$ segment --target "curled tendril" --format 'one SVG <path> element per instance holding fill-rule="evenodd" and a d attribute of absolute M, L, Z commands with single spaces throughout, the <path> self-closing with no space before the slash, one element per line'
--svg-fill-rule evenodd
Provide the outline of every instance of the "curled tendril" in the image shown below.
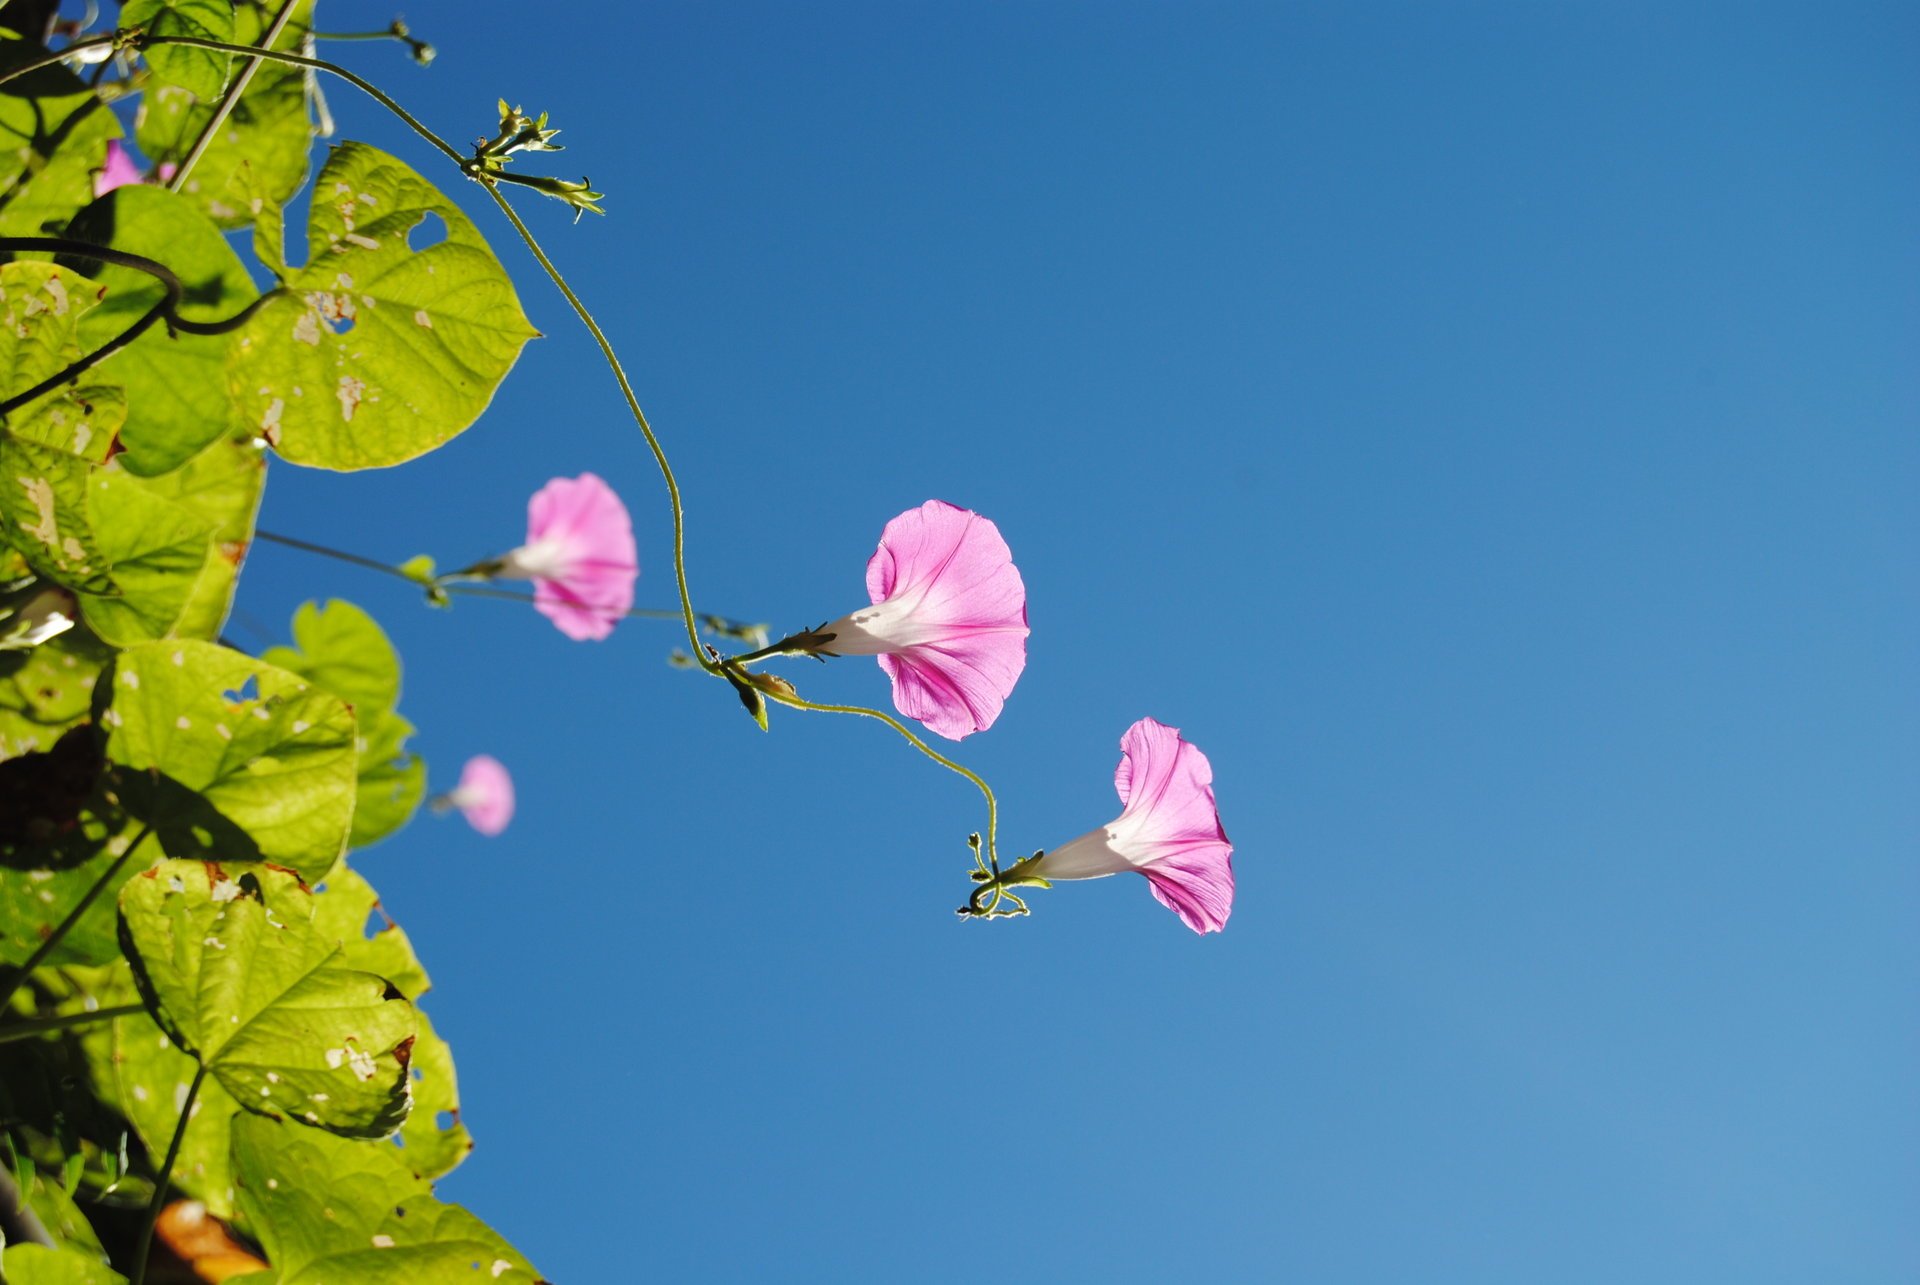
<path fill-rule="evenodd" d="M 1026 887 L 1047 888 L 1051 886 L 1048 880 L 1029 873 L 1045 853 L 1040 850 L 1003 871 L 995 854 L 983 852 L 980 837 L 977 833 L 969 836 L 968 842 L 976 865 L 968 876 L 976 886 L 970 895 L 967 904 L 955 911 L 961 919 L 988 919 L 1023 916 L 1031 913 L 1025 900 L 1012 889 Z"/>

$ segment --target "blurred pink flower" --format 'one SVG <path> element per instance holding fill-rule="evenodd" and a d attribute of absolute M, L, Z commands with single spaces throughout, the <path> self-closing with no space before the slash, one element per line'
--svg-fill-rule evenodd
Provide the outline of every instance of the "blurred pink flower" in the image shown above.
<path fill-rule="evenodd" d="M 103 168 L 93 176 L 93 194 L 96 199 L 120 187 L 140 184 L 146 181 L 145 175 L 119 140 L 108 140 Z M 156 180 L 161 183 L 170 182 L 178 167 L 172 162 L 163 162 L 157 169 Z"/>
<path fill-rule="evenodd" d="M 500 762 L 489 755 L 478 755 L 468 759 L 456 788 L 444 796 L 446 804 L 459 809 L 471 825 L 483 835 L 494 836 L 502 832 L 511 820 L 516 805 L 512 778 Z"/>
<path fill-rule="evenodd" d="M 1087 879 L 1135 870 L 1147 877 L 1154 895 L 1198 934 L 1222 930 L 1230 914 L 1234 888 L 1230 844 L 1221 825 L 1211 785 L 1212 773 L 1207 757 L 1171 727 L 1145 717 L 1131 726 L 1121 740 L 1122 755 L 1114 782 L 1124 810 L 1115 821 L 1046 853 L 1028 873 L 1052 881 Z"/>
<path fill-rule="evenodd" d="M 628 511 L 613 490 L 595 474 L 585 473 L 574 479 L 555 478 L 530 499 L 527 541 L 500 560 L 497 576 L 533 580 L 536 608 L 571 639 L 604 639 L 632 606 L 638 570 L 637 551 Z"/>
<path fill-rule="evenodd" d="M 830 655 L 873 655 L 892 682 L 895 708 L 942 736 L 956 740 L 992 726 L 1025 666 L 1027 633 L 1025 587 L 1005 542 L 992 520 L 942 501 L 931 500 L 890 520 L 867 567 L 867 586 L 873 605 L 826 624 L 817 633 L 834 635 L 820 650 Z"/>
<path fill-rule="evenodd" d="M 144 174 L 120 142 L 116 140 L 109 140 L 106 145 L 105 161 L 101 170 L 93 176 L 93 194 L 97 199 L 122 186 L 138 184 L 144 181 Z"/>

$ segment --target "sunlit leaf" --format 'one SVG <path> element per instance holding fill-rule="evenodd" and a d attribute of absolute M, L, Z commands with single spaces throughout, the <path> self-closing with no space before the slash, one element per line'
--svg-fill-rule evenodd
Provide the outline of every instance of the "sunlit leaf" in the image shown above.
<path fill-rule="evenodd" d="M 129 881 L 120 896 L 122 939 L 139 985 L 168 1035 L 203 1064 L 242 1109 L 293 1118 L 353 1138 L 386 1138 L 403 1123 L 411 1102 L 408 1064 L 416 1031 L 412 1005 L 386 979 L 349 967 L 340 945 L 311 926 L 312 894 L 292 872 L 267 864 L 169 860 Z"/>
<path fill-rule="evenodd" d="M 249 1115 L 234 1125 L 234 1164 L 240 1206 L 280 1274 L 281 1285 L 318 1285 L 349 1280 L 364 1285 L 411 1285 L 425 1281 L 506 1282 L 510 1285 L 532 1285 L 540 1279 L 531 1265 L 500 1236 L 463 1208 L 436 1200 L 429 1184 L 409 1171 L 399 1150 L 360 1146 L 321 1133 Z M 284 1174 L 301 1174 L 300 1181 L 285 1181 Z"/>
<path fill-rule="evenodd" d="M 172 629 L 173 636 L 211 640 L 218 635 L 229 613 L 240 567 L 251 541 L 266 476 L 266 457 L 261 447 L 222 437 L 177 469 L 158 477 L 138 480 L 147 493 L 168 500 L 211 527 L 212 548 Z"/>
<path fill-rule="evenodd" d="M 431 984 L 404 931 L 380 911 L 376 891 L 356 872 L 343 864 L 330 874 L 315 899 L 315 930 L 340 941 L 350 965 L 388 978 L 415 1006 Z M 415 1007 L 419 1026 L 411 1064 L 415 1105 L 397 1139 L 408 1167 L 424 1178 L 441 1177 L 464 1160 L 474 1144 L 460 1117 L 458 1087 L 451 1049 L 434 1031 L 425 1012 Z"/>
<path fill-rule="evenodd" d="M 393 710 L 400 691 L 401 669 L 398 655 L 376 622 L 356 605 L 335 599 L 322 606 L 303 604 L 293 620 L 294 647 L 275 647 L 262 654 L 263 660 L 304 676 L 352 705 L 358 729 L 358 795 L 350 844 L 355 849 L 375 842 L 403 826 L 417 808 L 424 792 L 425 766 L 419 756 L 405 752 L 404 745 L 414 728 Z"/>
<path fill-rule="evenodd" d="M 169 854 L 275 861 L 316 880 L 324 876 L 344 848 L 351 824 L 356 759 L 353 716 L 342 701 L 295 675 L 228 649 L 194 640 L 136 645 L 116 659 L 111 707 L 104 716 L 110 760 L 121 767 L 121 799 L 130 814 L 154 825 Z"/>
<path fill-rule="evenodd" d="M 116 858 L 127 850 L 131 835 L 117 834 L 110 839 L 96 834 L 89 839 L 97 842 L 97 853 L 80 864 L 58 869 L 19 869 L 0 866 L 0 962 L 13 965 L 23 964 L 60 923 L 64 921 L 99 881 L 113 874 L 113 879 L 49 956 L 48 965 L 108 963 L 119 956 L 115 925 L 114 890 L 156 854 L 158 846 L 149 841 L 115 872 Z"/>
<path fill-rule="evenodd" d="M 290 296 L 269 303 L 250 321 L 233 350 L 228 384 L 243 421 L 255 425 L 282 455 L 295 463 L 344 470 L 393 465 L 427 452 L 464 430 L 480 413 L 534 331 L 526 321 L 507 275 L 469 219 L 438 190 L 398 160 L 361 143 L 337 147 L 316 181 L 309 222 L 309 263 L 289 278 Z M 428 245 L 420 228 L 431 215 L 444 223 L 446 238 Z"/>
<path fill-rule="evenodd" d="M 106 559 L 116 591 L 106 595 L 80 592 L 82 617 L 103 640 L 120 647 L 172 635 L 212 554 L 213 525 L 186 508 L 157 495 L 142 481 L 113 466 L 93 470 L 87 486 L 87 515 L 101 556 Z"/>

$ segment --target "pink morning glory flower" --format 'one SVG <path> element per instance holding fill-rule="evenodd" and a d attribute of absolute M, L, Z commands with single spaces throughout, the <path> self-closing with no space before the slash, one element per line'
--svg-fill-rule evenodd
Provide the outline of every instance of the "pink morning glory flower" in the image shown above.
<path fill-rule="evenodd" d="M 118 140 L 109 140 L 106 146 L 105 160 L 102 169 L 93 176 L 93 195 L 97 199 L 120 187 L 141 184 L 147 180 L 126 149 Z M 163 183 L 170 181 L 177 171 L 177 166 L 172 162 L 163 162 L 158 168 L 156 178 Z"/>
<path fill-rule="evenodd" d="M 122 186 L 138 184 L 144 181 L 144 175 L 122 144 L 117 140 L 109 140 L 106 145 L 105 161 L 101 170 L 93 176 L 93 194 L 97 199 Z"/>
<path fill-rule="evenodd" d="M 1114 780 L 1123 809 L 1117 820 L 1044 854 L 1027 873 L 1052 881 L 1096 878 L 1131 871 L 1145 875 L 1156 898 L 1198 934 L 1222 930 L 1230 914 L 1234 888 L 1230 844 L 1221 825 L 1211 784 L 1212 774 L 1209 759 L 1174 728 L 1145 717 L 1130 727 L 1121 740 L 1122 755 Z"/>
<path fill-rule="evenodd" d="M 873 655 L 891 680 L 896 709 L 954 741 L 992 726 L 1025 666 L 1027 633 L 1025 587 L 999 529 L 986 517 L 942 501 L 931 500 L 888 521 L 867 569 L 867 586 L 873 605 L 831 622 L 816 632 L 834 636 L 819 649 L 831 655 Z"/>
<path fill-rule="evenodd" d="M 454 790 L 443 796 L 444 806 L 458 808 L 470 824 L 483 835 L 494 836 L 502 832 L 511 820 L 516 805 L 512 779 L 507 770 L 498 760 L 488 755 L 478 755 L 469 759 L 463 769 L 459 783 Z"/>
<path fill-rule="evenodd" d="M 614 491 L 596 475 L 585 472 L 577 478 L 555 478 L 530 498 L 527 542 L 500 559 L 495 575 L 533 581 L 536 608 L 571 639 L 604 639 L 632 606 L 638 570 L 637 551 L 628 511 Z"/>

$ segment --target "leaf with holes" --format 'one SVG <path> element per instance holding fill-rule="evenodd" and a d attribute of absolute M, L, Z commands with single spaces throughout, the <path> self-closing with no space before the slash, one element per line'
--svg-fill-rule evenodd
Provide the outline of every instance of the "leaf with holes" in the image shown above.
<path fill-rule="evenodd" d="M 417 1024 L 411 1004 L 386 979 L 349 967 L 340 945 L 311 926 L 312 894 L 293 872 L 265 864 L 169 860 L 129 881 L 120 895 L 121 939 L 141 990 L 166 1033 L 205 1067 L 244 1110 L 289 1117 L 350 1138 L 384 1138 L 400 1128 L 412 1103 L 408 1067 Z"/>
<path fill-rule="evenodd" d="M 396 1139 L 408 1167 L 423 1178 L 437 1178 L 452 1170 L 468 1156 L 474 1143 L 460 1116 L 457 1080 L 450 1046 L 433 1029 L 425 1012 L 416 1006 L 431 984 L 404 931 L 380 911 L 377 894 L 364 878 L 344 864 L 336 867 L 316 896 L 315 929 L 340 940 L 350 965 L 386 977 L 415 1005 L 419 1027 L 411 1065 L 416 1105 Z"/>
<path fill-rule="evenodd" d="M 248 322 L 232 352 L 227 385 L 244 422 L 256 425 L 283 457 L 300 464 L 343 471 L 398 464 L 433 449 L 467 428 L 483 410 L 526 342 L 534 337 L 506 273 L 470 220 L 439 191 L 400 161 L 361 143 L 337 147 L 316 181 L 309 221 L 310 262 L 287 281 L 291 296 L 270 301 Z M 430 215 L 445 223 L 446 239 L 419 249 L 408 242 Z"/>
<path fill-rule="evenodd" d="M 314 880 L 322 879 L 343 850 L 351 824 L 356 760 L 353 716 L 343 702 L 295 675 L 217 645 L 185 640 L 132 646 L 117 658 L 105 724 L 108 731 L 108 759 L 120 767 L 120 798 L 129 813 L 154 826 L 168 854 L 238 860 L 263 859 L 291 867 Z"/>
<path fill-rule="evenodd" d="M 129 407 L 121 434 L 120 465 L 137 475 L 154 476 L 176 469 L 221 436 L 251 436 L 252 429 L 236 422 L 223 382 L 230 335 L 169 334 L 165 325 L 155 325 L 103 367 L 125 391 Z M 180 280 L 183 290 L 177 313 L 189 321 L 208 322 L 232 318 L 259 296 L 240 259 L 213 221 L 189 198 L 154 186 L 130 185 L 115 190 L 81 211 L 72 224 L 70 236 L 164 263 Z M 69 261 L 106 292 L 104 299 L 79 321 L 79 339 L 87 351 L 97 348 L 132 324 L 165 296 L 164 287 L 147 272 L 76 258 Z"/>
<path fill-rule="evenodd" d="M 73 214 L 92 199 L 93 175 L 104 166 L 107 141 L 120 137 L 121 129 L 104 103 L 63 65 L 47 66 L 0 85 L 0 235 L 56 235 Z M 8 71 L 47 53 L 42 44 L 0 31 L 0 71 Z"/>
<path fill-rule="evenodd" d="M 234 40 L 234 13 L 230 0 L 129 0 L 120 14 L 120 26 L 127 28 L 139 27 L 150 35 L 186 37 L 230 43 Z M 156 82 L 181 86 L 204 101 L 217 100 L 228 81 L 230 54 L 196 47 L 163 44 L 147 47 L 144 54 Z"/>
<path fill-rule="evenodd" d="M 240 1208 L 280 1274 L 280 1285 L 318 1285 L 349 1280 L 361 1285 L 410 1285 L 423 1281 L 498 1281 L 510 1285 L 538 1285 L 538 1273 L 505 1239 L 463 1208 L 435 1199 L 430 1184 L 407 1170 L 401 1153 L 388 1148 L 364 1147 L 259 1117 L 245 1116 L 234 1122 L 234 1164 Z"/>
<path fill-rule="evenodd" d="M 425 766 L 419 756 L 405 752 L 405 742 L 415 729 L 393 710 L 400 692 L 401 664 L 387 637 L 374 620 L 352 603 L 333 599 L 323 607 L 310 602 L 297 609 L 292 628 L 296 646 L 270 648 L 261 659 L 306 677 L 351 704 L 359 731 L 358 794 L 350 846 L 357 849 L 382 839 L 408 822 L 424 794 Z"/>
<path fill-rule="evenodd" d="M 254 190 L 267 194 L 276 205 L 290 199 L 306 180 L 313 129 L 305 71 L 297 66 L 263 61 L 248 87 L 191 172 L 181 191 L 225 229 L 245 227 L 254 217 L 248 198 Z M 142 96 L 135 115 L 135 137 L 142 151 L 158 163 L 181 163 L 211 117 L 214 103 L 180 86 L 162 84 Z M 234 43 L 259 45 L 278 5 L 244 5 L 234 15 Z M 298 53 L 305 38 L 312 8 L 311 0 L 302 0 L 274 48 Z M 255 177 L 242 182 L 242 169 L 250 169 Z"/>
<path fill-rule="evenodd" d="M 81 593 L 108 595 L 120 592 L 91 522 L 90 489 L 97 470 L 84 459 L 59 449 L 0 433 L 0 528 L 37 574 Z"/>

